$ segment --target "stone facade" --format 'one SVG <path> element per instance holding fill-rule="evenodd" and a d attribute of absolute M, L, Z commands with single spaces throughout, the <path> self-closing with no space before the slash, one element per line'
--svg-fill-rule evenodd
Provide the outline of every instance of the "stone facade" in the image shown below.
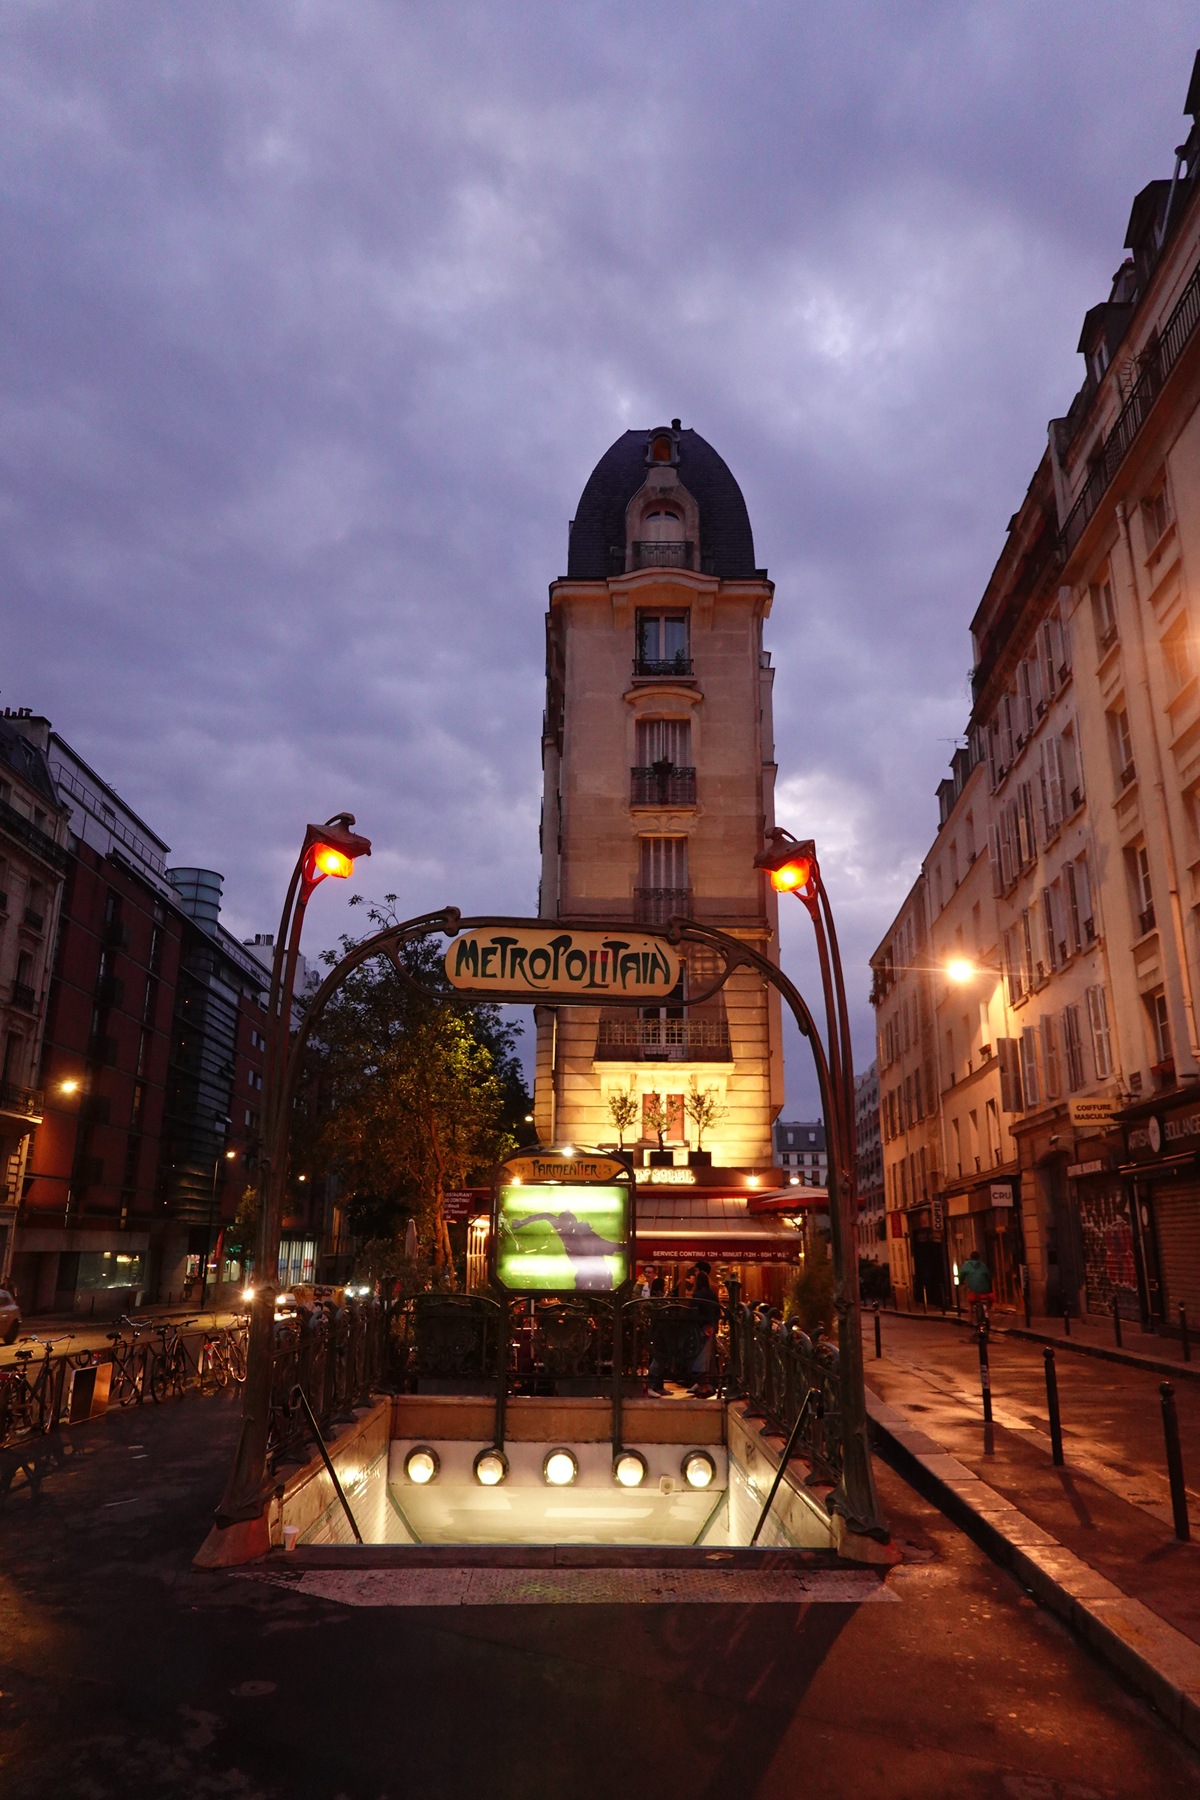
<path fill-rule="evenodd" d="M 772 670 L 761 640 L 774 589 L 764 570 L 754 570 L 748 518 L 733 476 L 708 445 L 675 422 L 669 430 L 625 434 L 596 468 L 573 522 L 568 576 L 552 584 L 548 619 L 540 912 L 544 918 L 662 923 L 684 913 L 777 955 L 777 907 L 769 882 L 752 865 L 773 822 Z M 715 1165 L 766 1170 L 772 1166 L 771 1124 L 784 1099 L 779 997 L 743 970 L 732 977 L 719 997 L 697 1008 L 687 1003 L 715 967 L 711 954 L 690 952 L 684 993 L 650 1017 L 618 1010 L 538 1008 L 535 1118 L 541 1142 L 617 1142 L 609 1101 L 618 1090 L 632 1095 L 640 1111 L 624 1142 L 658 1146 L 644 1118 L 647 1094 L 664 1096 L 667 1146 L 696 1149 L 697 1130 L 683 1107 L 690 1091 L 710 1091 L 719 1115 L 702 1142 Z"/>

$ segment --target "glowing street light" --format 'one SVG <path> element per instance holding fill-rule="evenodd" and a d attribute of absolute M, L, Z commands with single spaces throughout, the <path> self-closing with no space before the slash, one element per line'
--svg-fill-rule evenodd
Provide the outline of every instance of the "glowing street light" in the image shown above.
<path fill-rule="evenodd" d="M 951 981 L 957 984 L 964 984 L 973 978 L 978 972 L 970 962 L 963 958 L 954 958 L 948 963 L 946 972 Z"/>
<path fill-rule="evenodd" d="M 215 1537 L 223 1541 L 211 1546 L 214 1562 L 240 1561 L 269 1547 L 266 1508 L 270 1490 L 267 1467 L 280 1233 L 288 1176 L 288 1141 L 291 1112 L 288 1087 L 294 991 L 300 939 L 307 904 L 316 886 L 326 878 L 347 879 L 357 858 L 371 855 L 371 841 L 354 832 L 354 815 L 341 812 L 320 825 L 309 823 L 287 890 L 275 946 L 268 1001 L 268 1031 L 264 1075 L 264 1101 L 259 1168 L 260 1221 L 256 1251 L 257 1276 L 253 1295 L 241 1429 L 232 1471 L 216 1515 Z"/>

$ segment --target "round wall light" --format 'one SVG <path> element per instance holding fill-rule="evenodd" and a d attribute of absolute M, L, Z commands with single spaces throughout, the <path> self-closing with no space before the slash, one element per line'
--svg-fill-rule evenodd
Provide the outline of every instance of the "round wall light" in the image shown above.
<path fill-rule="evenodd" d="M 508 1461 L 502 1450 L 492 1445 L 480 1451 L 475 1457 L 473 1467 L 475 1478 L 482 1486 L 491 1487 L 501 1484 L 507 1477 L 509 1470 Z"/>
<path fill-rule="evenodd" d="M 543 1463 L 543 1478 L 550 1486 L 563 1487 L 573 1484 L 578 1475 L 578 1462 L 572 1451 L 565 1447 L 557 1447 L 548 1452 Z"/>
<path fill-rule="evenodd" d="M 405 1472 L 409 1481 L 416 1485 L 426 1486 L 435 1479 L 439 1471 L 440 1461 L 436 1451 L 425 1445 L 417 1445 L 410 1450 L 405 1458 Z"/>
<path fill-rule="evenodd" d="M 681 1471 L 685 1481 L 692 1489 L 705 1489 L 711 1486 L 716 1477 L 716 1466 L 714 1460 L 705 1450 L 692 1450 L 685 1455 L 681 1464 Z"/>
<path fill-rule="evenodd" d="M 642 1484 L 648 1472 L 646 1460 L 641 1454 L 635 1451 L 623 1449 L 614 1459 L 613 1470 L 615 1480 L 620 1485 L 627 1488 L 633 1488 Z"/>

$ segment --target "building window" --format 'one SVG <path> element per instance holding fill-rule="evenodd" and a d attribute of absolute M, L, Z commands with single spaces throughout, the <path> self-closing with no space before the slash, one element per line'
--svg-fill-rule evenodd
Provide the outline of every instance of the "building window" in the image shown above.
<path fill-rule="evenodd" d="M 1046 1096 L 1048 1100 L 1058 1099 L 1061 1089 L 1060 1068 L 1055 1020 L 1052 1014 L 1045 1014 L 1040 1021 L 1041 1057 Z"/>
<path fill-rule="evenodd" d="M 1155 929 L 1156 921 L 1149 866 L 1147 847 L 1143 844 L 1126 851 L 1126 859 L 1134 900 L 1134 911 L 1138 935 L 1143 936 Z"/>
<path fill-rule="evenodd" d="M 1151 1027 L 1155 1063 L 1160 1066 L 1167 1064 L 1172 1060 L 1172 1045 L 1169 1019 L 1165 994 L 1163 990 L 1158 991 L 1146 997 L 1146 1005 Z"/>
<path fill-rule="evenodd" d="M 665 924 L 674 914 L 687 912 L 691 899 L 688 872 L 688 841 L 686 837 L 644 837 L 639 840 L 639 883 L 637 893 L 638 917 L 644 924 Z"/>
<path fill-rule="evenodd" d="M 1187 619 L 1181 617 L 1162 640 L 1164 666 L 1169 694 L 1173 698 L 1187 685 L 1192 675 L 1188 642 Z"/>
<path fill-rule="evenodd" d="M 1152 494 L 1142 502 L 1147 552 L 1151 553 L 1171 523 L 1171 509 L 1165 479 Z"/>
<path fill-rule="evenodd" d="M 644 675 L 691 675 L 688 612 L 659 613 L 639 611 L 637 615 L 637 673 Z"/>
<path fill-rule="evenodd" d="M 1118 630 L 1111 574 L 1107 569 L 1091 588 L 1091 595 L 1098 653 L 1103 656 L 1117 641 Z"/>
<path fill-rule="evenodd" d="M 1123 706 L 1108 712 L 1110 747 L 1113 759 L 1114 773 L 1118 793 L 1130 785 L 1136 776 L 1132 742 L 1127 711 Z"/>

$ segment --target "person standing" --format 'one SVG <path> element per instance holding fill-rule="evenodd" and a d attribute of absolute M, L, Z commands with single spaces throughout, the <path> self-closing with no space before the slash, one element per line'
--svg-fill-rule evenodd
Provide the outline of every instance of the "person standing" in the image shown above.
<path fill-rule="evenodd" d="M 720 1303 L 710 1281 L 710 1266 L 706 1261 L 696 1264 L 694 1284 L 689 1304 L 702 1334 L 702 1345 L 691 1371 L 696 1378 L 690 1392 L 697 1397 L 706 1398 L 714 1393 L 710 1378 L 715 1348 L 717 1327 L 720 1319 Z"/>

